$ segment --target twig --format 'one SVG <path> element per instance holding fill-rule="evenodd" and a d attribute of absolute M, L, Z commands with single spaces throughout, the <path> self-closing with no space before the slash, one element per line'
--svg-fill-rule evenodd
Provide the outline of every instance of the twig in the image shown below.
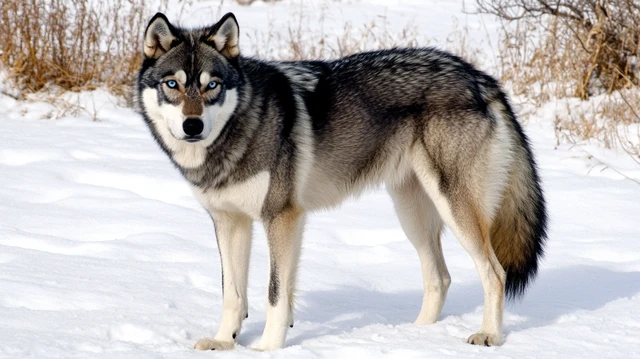
<path fill-rule="evenodd" d="M 640 181 L 636 179 L 630 177 L 620 171 L 616 169 L 610 165 L 592 154 L 588 151 L 583 148 L 581 148 L 582 151 L 589 155 L 589 156 L 608 168 L 619 174 L 625 178 L 630 180 L 634 182 L 639 185 L 640 185 Z M 592 167 L 587 173 L 587 174 L 591 171 Z"/>
<path fill-rule="evenodd" d="M 0 94 L 10 97 L 16 100 L 21 100 L 22 98 L 20 96 L 14 95 L 5 91 L 0 91 Z"/>

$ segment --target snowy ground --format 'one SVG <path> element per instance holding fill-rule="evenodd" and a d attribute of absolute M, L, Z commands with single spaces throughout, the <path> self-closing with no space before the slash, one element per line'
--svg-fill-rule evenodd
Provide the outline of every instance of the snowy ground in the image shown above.
<path fill-rule="evenodd" d="M 464 340 L 481 326 L 482 289 L 470 258 L 448 231 L 442 242 L 453 281 L 440 322 L 427 326 L 412 325 L 421 305 L 422 281 L 417 255 L 401 231 L 384 190 L 368 194 L 334 211 L 312 215 L 305 233 L 294 328 L 290 330 L 285 349 L 263 354 L 248 349 L 258 340 L 264 326 L 268 260 L 264 231 L 256 225 L 249 285 L 249 317 L 245 322 L 236 351 L 198 353 L 191 348 L 198 338 L 214 334 L 221 314 L 220 266 L 212 225 L 185 183 L 149 135 L 140 118 L 102 91 L 75 95 L 88 111 L 54 120 L 46 119 L 59 110 L 44 103 L 17 102 L 6 96 L 0 97 L 0 357 L 148 358 L 257 357 L 309 358 L 438 357 L 625 358 L 640 357 L 640 185 L 599 164 L 602 160 L 640 181 L 640 168 L 623 153 L 591 147 L 556 146 L 551 121 L 553 113 L 542 110 L 527 126 L 540 167 L 549 205 L 551 224 L 547 252 L 540 275 L 524 299 L 505 308 L 505 345 L 488 348 L 467 345 Z M 426 20 L 421 26 L 436 38 L 446 36 L 452 14 L 460 14 L 459 2 L 451 1 L 440 7 L 428 2 L 388 1 L 389 13 L 424 12 Z M 335 14 L 358 9 L 365 13 L 382 11 L 382 0 L 372 6 L 355 1 L 343 4 Z M 245 11 L 255 18 L 264 4 L 235 12 Z M 287 2 L 269 10 L 270 15 L 287 8 Z"/>

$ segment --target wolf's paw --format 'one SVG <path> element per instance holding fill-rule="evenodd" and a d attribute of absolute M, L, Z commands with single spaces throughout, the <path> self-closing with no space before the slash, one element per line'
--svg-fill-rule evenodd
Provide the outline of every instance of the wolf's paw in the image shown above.
<path fill-rule="evenodd" d="M 231 341 L 219 341 L 214 339 L 208 338 L 202 338 L 195 344 L 194 348 L 198 350 L 232 350 L 235 346 L 235 342 Z"/>
<path fill-rule="evenodd" d="M 494 346 L 498 346 L 502 344 L 502 341 L 500 337 L 493 335 L 491 335 L 481 332 L 472 335 L 467 339 L 467 343 L 475 345 Z"/>
<path fill-rule="evenodd" d="M 255 351 L 262 352 L 267 352 L 272 351 L 283 348 L 279 346 L 266 346 L 260 345 L 257 347 L 252 347 L 251 349 Z"/>
<path fill-rule="evenodd" d="M 271 340 L 263 338 L 260 341 L 259 345 L 256 347 L 250 348 L 256 351 L 260 351 L 262 352 L 267 351 L 271 351 L 283 348 L 284 346 L 284 340 L 274 340 L 274 338 L 271 339 Z"/>

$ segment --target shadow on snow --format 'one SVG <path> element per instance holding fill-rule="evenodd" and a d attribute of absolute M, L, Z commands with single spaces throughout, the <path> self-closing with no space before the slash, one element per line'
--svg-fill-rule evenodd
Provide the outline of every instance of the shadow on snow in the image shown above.
<path fill-rule="evenodd" d="M 616 272 L 605 268 L 588 266 L 571 266 L 573 267 L 543 270 L 522 299 L 505 305 L 505 311 L 524 317 L 526 321 L 504 327 L 505 334 L 534 327 L 546 326 L 555 322 L 561 316 L 582 310 L 592 311 L 620 298 L 631 297 L 640 292 L 640 272 Z M 422 301 L 422 290 L 395 292 L 382 292 L 355 287 L 342 287 L 334 290 L 299 292 L 301 301 L 304 305 L 295 312 L 296 321 L 307 321 L 320 324 L 309 330 L 296 335 L 287 341 L 287 345 L 298 345 L 306 340 L 328 335 L 338 335 L 350 330 L 377 323 L 394 325 L 412 323 L 418 315 Z M 440 319 L 450 316 L 460 316 L 474 311 L 483 304 L 483 294 L 479 279 L 475 283 L 464 285 L 452 284 Z M 260 321 L 244 329 L 240 344 L 245 345 L 257 339 L 261 335 L 264 322 Z"/>

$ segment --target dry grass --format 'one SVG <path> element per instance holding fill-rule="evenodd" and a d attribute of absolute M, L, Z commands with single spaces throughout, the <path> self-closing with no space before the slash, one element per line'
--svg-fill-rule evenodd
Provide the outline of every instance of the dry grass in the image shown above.
<path fill-rule="evenodd" d="M 0 32 L 0 60 L 21 91 L 19 97 L 52 103 L 58 110 L 54 118 L 84 111 L 81 106 L 62 95 L 65 91 L 89 90 L 103 85 L 117 95 L 127 95 L 141 60 L 140 44 L 143 30 L 150 15 L 144 0 L 111 0 L 86 2 L 81 0 L 5 0 L 0 3 L 0 26 L 11 31 Z M 566 23 L 548 17 L 544 24 L 521 21 L 503 27 L 501 46 L 497 52 L 500 76 L 517 95 L 522 95 L 539 106 L 550 100 L 580 95 L 576 92 L 584 76 L 584 69 L 591 56 L 567 31 Z M 270 27 L 267 32 L 250 34 L 248 48 L 253 48 L 257 57 L 279 60 L 332 59 L 363 51 L 400 46 L 427 46 L 435 41 L 419 34 L 416 26 L 410 22 L 401 28 L 392 27 L 384 14 L 362 24 L 345 23 L 339 31 L 329 27 L 328 2 L 315 8 L 301 2 L 285 29 Z M 608 147 L 620 146 L 637 157 L 640 152 L 640 134 L 629 131 L 629 125 L 640 123 L 639 113 L 640 91 L 634 88 L 583 105 L 567 101 L 565 115 L 556 119 L 556 133 L 563 141 L 576 142 L 595 139 Z M 474 64 L 478 64 L 479 50 L 468 42 L 469 30 L 458 24 L 443 46 Z M 183 0 L 183 7 L 191 5 L 193 0 Z M 622 76 L 630 85 L 635 80 Z"/>
<path fill-rule="evenodd" d="M 127 95 L 131 84 L 142 59 L 140 48 L 142 33 L 150 16 L 145 0 L 5 0 L 0 3 L 0 27 L 15 30 L 0 32 L 0 61 L 19 90 L 19 97 L 45 90 L 57 96 L 62 91 L 88 90 L 104 85 L 117 95 Z M 423 46 L 431 42 L 426 38 L 418 40 L 417 26 L 408 24 L 398 32 L 390 31 L 386 16 L 378 17 L 363 25 L 346 23 L 339 34 L 331 35 L 308 25 L 312 23 L 323 22 L 329 3 L 324 3 L 318 12 L 301 2 L 286 31 L 271 27 L 267 33 L 254 33 L 249 46 L 256 49 L 256 55 L 263 58 L 285 60 L 320 59 L 336 58 L 357 52 L 399 46 Z M 192 5 L 193 0 L 183 0 L 181 14 L 185 6 Z"/>
<path fill-rule="evenodd" d="M 501 34 L 500 47 L 498 52 L 500 77 L 502 81 L 510 86 L 515 95 L 524 95 L 539 105 L 549 101 L 552 97 L 561 98 L 572 95 L 577 85 L 576 79 L 580 77 L 580 65 L 586 60 L 579 52 L 575 52 L 577 44 L 560 34 L 560 30 L 557 21 L 551 20 L 544 26 L 531 26 L 526 22 L 518 22 L 511 26 L 503 24 Z"/>
<path fill-rule="evenodd" d="M 400 47 L 426 47 L 437 41 L 421 34 L 416 24 L 409 22 L 400 28 L 393 29 L 386 14 L 380 15 L 364 23 L 356 25 L 350 22 L 344 23 L 339 31 L 326 31 L 331 26 L 328 17 L 328 2 L 315 9 L 301 3 L 292 16 L 293 20 L 289 22 L 285 30 L 271 26 L 266 33 L 256 31 L 248 35 L 250 40 L 247 47 L 255 50 L 252 55 L 263 59 L 289 61 L 304 60 L 319 60 L 334 59 L 360 52 Z M 456 22 L 453 27 L 454 29 L 443 44 L 438 45 L 459 56 L 471 63 L 477 65 L 480 53 L 479 48 L 469 44 L 469 29 Z"/>
<path fill-rule="evenodd" d="M 149 17 L 144 0 L 110 0 L 98 1 L 72 0 L 3 0 L 0 4 L 0 27 L 5 30 L 0 32 L 0 60 L 24 94 L 41 90 L 52 86 L 74 91 L 107 85 L 114 93 L 124 94 L 132 81 L 141 61 L 140 38 Z"/>
<path fill-rule="evenodd" d="M 398 31 L 391 30 L 386 15 L 379 16 L 366 23 L 357 25 L 350 22 L 345 23 L 339 32 L 331 31 L 326 31 L 328 3 L 325 3 L 318 8 L 312 8 L 301 2 L 295 11 L 285 30 L 271 26 L 266 33 L 255 32 L 249 35 L 250 41 L 249 47 L 255 49 L 255 56 L 266 59 L 288 61 L 322 59 L 333 59 L 364 51 L 403 46 L 408 47 L 425 46 L 431 41 L 425 37 L 421 39 L 415 24 L 409 23 Z"/>
<path fill-rule="evenodd" d="M 637 62 L 640 51 L 640 3 L 636 0 L 554 0 L 497 0 L 493 1 L 477 0 L 480 11 L 495 15 L 504 20 L 516 24 L 516 33 L 505 32 L 504 36 L 511 46 L 508 56 L 513 56 L 514 52 L 523 51 L 515 57 L 532 62 L 532 66 L 547 65 L 548 69 L 542 79 L 561 78 L 572 85 L 573 95 L 584 99 L 603 93 L 607 93 L 640 85 L 640 75 Z M 570 70 L 568 74 L 560 74 L 566 70 Z"/>
<path fill-rule="evenodd" d="M 559 100 L 560 107 L 556 113 L 555 124 L 555 132 L 559 142 L 575 144 L 585 142 L 595 141 L 607 148 L 619 148 L 640 162 L 640 113 L 637 105 L 640 101 L 640 89 L 630 89 L 628 90 L 621 90 L 609 95 L 601 95 L 593 98 L 589 101 L 580 101 L 569 99 Z"/>
<path fill-rule="evenodd" d="M 603 4 L 593 1 L 595 7 L 590 8 L 586 5 L 578 8 L 591 12 L 582 22 L 563 16 L 556 16 L 546 13 L 528 16 L 526 11 L 508 14 L 503 11 L 505 4 L 536 4 L 540 0 L 501 0 L 489 4 L 504 7 L 493 12 L 500 12 L 503 20 L 499 52 L 499 71 L 501 79 L 515 94 L 538 107 L 545 106 L 552 100 L 559 105 L 555 121 L 556 134 L 559 141 L 571 143 L 595 141 L 609 148 L 620 147 L 636 159 L 640 159 L 640 134 L 635 130 L 640 122 L 640 85 L 640 69 L 637 62 L 640 55 L 640 29 L 633 24 L 640 23 L 640 6 L 626 0 L 617 0 Z M 560 0 L 553 4 L 569 3 L 569 0 Z M 633 6 L 627 12 L 623 5 Z M 576 4 L 587 0 L 571 0 Z"/>
<path fill-rule="evenodd" d="M 140 48 L 142 33 L 150 16 L 145 0 L 18 0 L 0 1 L 0 27 L 16 30 L 0 32 L 0 61 L 20 90 L 20 97 L 45 89 L 51 93 L 58 94 L 62 91 L 88 90 L 104 85 L 116 94 L 126 95 L 142 59 Z M 409 23 L 399 29 L 392 30 L 386 15 L 378 16 L 363 24 L 345 23 L 339 31 L 325 31 L 329 2 L 314 6 L 300 2 L 285 30 L 271 26 L 266 33 L 256 32 L 249 34 L 250 41 L 247 47 L 255 49 L 254 55 L 264 59 L 283 60 L 328 59 L 341 57 L 358 52 L 402 46 L 407 47 L 426 46 L 432 43 L 432 39 L 420 36 L 416 25 Z M 453 32 L 445 47 L 474 63 L 477 51 L 466 45 L 467 28 Z M 183 0 L 180 13 L 193 4 L 193 0 Z M 221 13 L 222 1 L 217 11 Z M 166 1 L 160 6 L 166 8 Z M 321 31 L 317 31 L 319 22 Z"/>

